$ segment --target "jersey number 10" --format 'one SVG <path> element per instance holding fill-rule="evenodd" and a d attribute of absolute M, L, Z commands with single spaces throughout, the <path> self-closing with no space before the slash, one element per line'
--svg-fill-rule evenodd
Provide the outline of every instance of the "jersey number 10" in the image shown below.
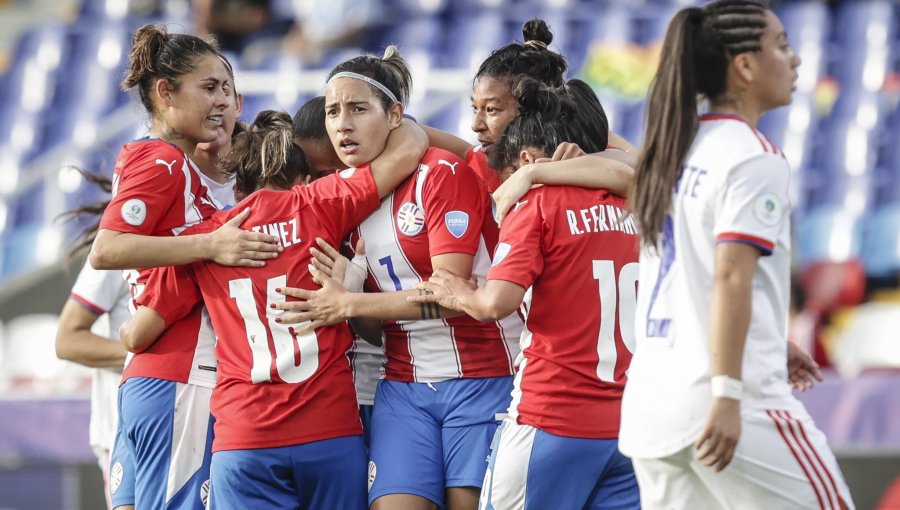
<path fill-rule="evenodd" d="M 267 320 L 265 324 L 260 320 L 259 308 L 253 293 L 253 285 L 250 278 L 237 279 L 229 281 L 230 298 L 234 299 L 244 322 L 245 330 L 252 356 L 251 382 L 255 383 L 271 382 L 271 369 L 273 358 L 278 376 L 286 383 L 299 383 L 311 377 L 316 371 L 319 365 L 319 348 L 315 332 L 299 336 L 291 332 L 286 325 L 275 322 L 275 317 L 270 315 L 270 304 L 286 301 L 285 296 L 275 292 L 275 288 L 285 288 L 287 280 L 286 274 L 268 279 L 267 284 L 267 301 L 263 310 Z M 273 338 L 274 354 L 270 349 L 268 339 L 269 332 Z"/>
<path fill-rule="evenodd" d="M 622 341 L 630 352 L 634 352 L 635 344 L 634 325 L 636 301 L 636 284 L 639 273 L 639 263 L 632 262 L 624 265 L 616 279 L 614 262 L 610 260 L 592 260 L 593 277 L 598 283 L 600 310 L 600 326 L 598 335 L 597 352 L 599 359 L 596 376 L 602 381 L 615 382 L 615 371 L 618 355 L 615 339 L 615 331 L 618 326 Z"/>

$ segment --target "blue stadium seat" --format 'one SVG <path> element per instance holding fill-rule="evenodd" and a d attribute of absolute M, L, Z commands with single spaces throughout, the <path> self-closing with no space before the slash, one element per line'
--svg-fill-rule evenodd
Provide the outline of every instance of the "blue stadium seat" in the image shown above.
<path fill-rule="evenodd" d="M 474 15 L 470 11 L 458 14 L 450 22 L 449 32 L 446 41 L 446 45 L 443 49 L 443 59 L 440 64 L 435 66 L 461 68 L 474 70 L 492 51 L 513 41 L 506 36 L 506 31 L 497 29 L 505 26 L 503 17 L 497 11 L 484 11 Z"/>
<path fill-rule="evenodd" d="M 893 41 L 896 33 L 896 25 L 893 21 L 893 8 L 890 0 L 858 0 L 850 2 L 842 2 L 836 15 L 836 22 L 841 29 L 835 31 L 841 54 L 835 65 L 836 75 L 842 84 L 842 88 L 847 92 L 861 90 L 871 92 L 881 88 L 886 71 L 891 62 L 892 46 L 888 41 Z"/>

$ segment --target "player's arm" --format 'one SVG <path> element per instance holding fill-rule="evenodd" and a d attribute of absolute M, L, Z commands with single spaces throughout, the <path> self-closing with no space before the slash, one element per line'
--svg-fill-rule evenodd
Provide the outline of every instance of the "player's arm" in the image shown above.
<path fill-rule="evenodd" d="M 140 353 L 147 349 L 165 330 L 167 326 L 165 319 L 153 309 L 146 306 L 140 306 L 132 317 L 122 324 L 119 331 L 121 341 L 123 345 L 129 352 Z"/>
<path fill-rule="evenodd" d="M 291 288 L 279 289 L 280 293 L 300 300 L 275 303 L 275 308 L 293 313 L 281 317 L 279 321 L 288 324 L 293 324 L 312 321 L 303 331 L 309 331 L 353 318 L 388 320 L 427 320 L 460 316 L 460 312 L 443 308 L 431 303 L 412 303 L 408 298 L 416 295 L 420 292 L 415 289 L 380 293 L 350 293 L 337 281 L 318 270 L 314 270 L 313 277 L 323 287 L 315 291 Z M 468 254 L 458 253 L 447 253 L 431 257 L 433 270 L 442 269 L 464 275 L 467 280 L 470 276 L 474 257 Z"/>
<path fill-rule="evenodd" d="M 435 272 L 427 282 L 420 283 L 417 287 L 421 291 L 418 295 L 409 297 L 410 302 L 421 304 L 426 303 L 435 303 L 444 308 L 460 311 L 479 321 L 495 321 L 508 316 L 517 310 L 524 297 L 526 289 L 515 283 L 503 280 L 488 280 L 485 285 L 476 289 L 472 288 L 469 281 L 459 277 L 445 270 Z"/>
<path fill-rule="evenodd" d="M 613 131 L 608 131 L 608 145 L 620 149 L 636 159 L 641 153 L 625 139 Z"/>
<path fill-rule="evenodd" d="M 135 269 L 187 264 L 203 260 L 209 260 L 228 266 L 263 267 L 267 259 L 275 258 L 282 249 L 276 236 L 242 230 L 240 226 L 249 214 L 249 207 L 211 233 L 166 237 L 122 232 L 100 228 L 90 253 L 91 265 L 98 269 Z"/>
<path fill-rule="evenodd" d="M 634 177 L 634 169 L 625 163 L 608 157 L 591 154 L 567 159 L 556 159 L 552 161 L 526 164 L 510 176 L 492 195 L 496 208 L 498 222 L 502 222 L 508 211 L 536 184 L 553 185 L 565 185 L 597 189 L 606 189 L 618 195 L 625 196 Z"/>
<path fill-rule="evenodd" d="M 706 427 L 695 445 L 698 459 L 706 465 L 715 467 L 716 471 L 722 471 L 730 462 L 740 434 L 740 386 L 744 346 L 750 323 L 753 279 L 760 253 L 759 249 L 753 245 L 734 242 L 723 242 L 716 246 L 711 304 L 709 313 L 710 371 L 713 385 L 737 385 L 736 392 L 726 396 L 720 395 L 713 398 Z M 722 391 L 713 388 L 714 395 Z"/>
<path fill-rule="evenodd" d="M 430 146 L 437 147 L 448 151 L 465 160 L 468 150 L 473 146 L 463 139 L 452 134 L 426 125 L 420 125 L 427 135 Z"/>
<path fill-rule="evenodd" d="M 127 353 L 120 342 L 92 333 L 91 328 L 98 318 L 99 314 L 70 298 L 66 303 L 60 315 L 55 345 L 57 357 L 61 359 L 75 362 L 90 367 L 113 367 L 122 368 Z"/>
<path fill-rule="evenodd" d="M 392 130 L 382 153 L 370 163 L 371 174 L 375 182 L 379 197 L 383 198 L 389 194 L 418 168 L 418 164 L 428 148 L 428 138 L 423 130 L 412 120 L 404 118 L 400 126 Z"/>

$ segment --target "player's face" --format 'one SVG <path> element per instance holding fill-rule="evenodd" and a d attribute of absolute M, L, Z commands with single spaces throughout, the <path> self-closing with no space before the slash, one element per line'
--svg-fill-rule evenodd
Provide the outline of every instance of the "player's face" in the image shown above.
<path fill-rule="evenodd" d="M 797 68 L 800 64 L 800 59 L 793 51 L 788 42 L 784 28 L 778 17 L 771 11 L 766 11 L 766 18 L 767 24 L 761 40 L 762 49 L 753 55 L 759 70 L 756 74 L 756 79 L 752 92 L 756 97 L 763 111 L 790 104 L 792 92 L 796 87 L 795 83 L 798 76 Z"/>
<path fill-rule="evenodd" d="M 162 114 L 164 127 L 168 132 L 165 138 L 174 139 L 182 139 L 194 144 L 215 141 L 225 124 L 226 110 L 234 103 L 232 85 L 224 65 L 216 55 L 203 55 L 196 60 L 194 70 L 180 77 L 178 89 L 174 90 L 163 81 L 157 88 L 165 107 Z"/>
<path fill-rule="evenodd" d="M 344 77 L 332 81 L 327 85 L 325 93 L 325 116 L 326 128 L 335 152 L 345 166 L 356 167 L 369 163 L 382 153 L 391 130 L 400 125 L 402 109 L 399 105 L 392 106 L 389 112 L 385 112 L 379 97 L 375 94 L 367 83 L 354 78 Z"/>
<path fill-rule="evenodd" d="M 334 147 L 329 139 L 305 139 L 296 141 L 306 156 L 309 167 L 310 175 L 312 180 L 328 175 L 345 166 L 335 151 Z"/>
<path fill-rule="evenodd" d="M 512 94 L 506 81 L 487 76 L 482 76 L 475 81 L 471 98 L 473 113 L 472 130 L 476 133 L 479 142 L 487 146 L 498 142 L 502 136 L 507 126 L 515 117 L 518 113 L 518 102 Z"/>
<path fill-rule="evenodd" d="M 229 104 L 224 113 L 222 125 L 218 128 L 216 139 L 211 143 L 198 144 L 198 149 L 214 152 L 219 152 L 224 155 L 229 150 L 236 122 L 241 114 L 243 102 L 243 96 L 235 93 L 229 88 L 227 92 Z"/>

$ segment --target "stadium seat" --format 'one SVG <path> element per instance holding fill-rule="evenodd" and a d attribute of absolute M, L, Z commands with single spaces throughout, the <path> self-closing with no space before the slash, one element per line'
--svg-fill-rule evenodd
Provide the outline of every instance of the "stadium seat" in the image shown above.
<path fill-rule="evenodd" d="M 836 63 L 836 75 L 841 82 L 844 90 L 851 91 L 861 90 L 871 92 L 879 90 L 882 86 L 891 58 L 892 45 L 887 43 L 894 40 L 897 25 L 893 22 L 893 11 L 892 2 L 888 0 L 859 0 L 850 2 L 841 2 L 835 19 L 840 23 L 840 30 L 835 31 L 841 54 Z"/>

